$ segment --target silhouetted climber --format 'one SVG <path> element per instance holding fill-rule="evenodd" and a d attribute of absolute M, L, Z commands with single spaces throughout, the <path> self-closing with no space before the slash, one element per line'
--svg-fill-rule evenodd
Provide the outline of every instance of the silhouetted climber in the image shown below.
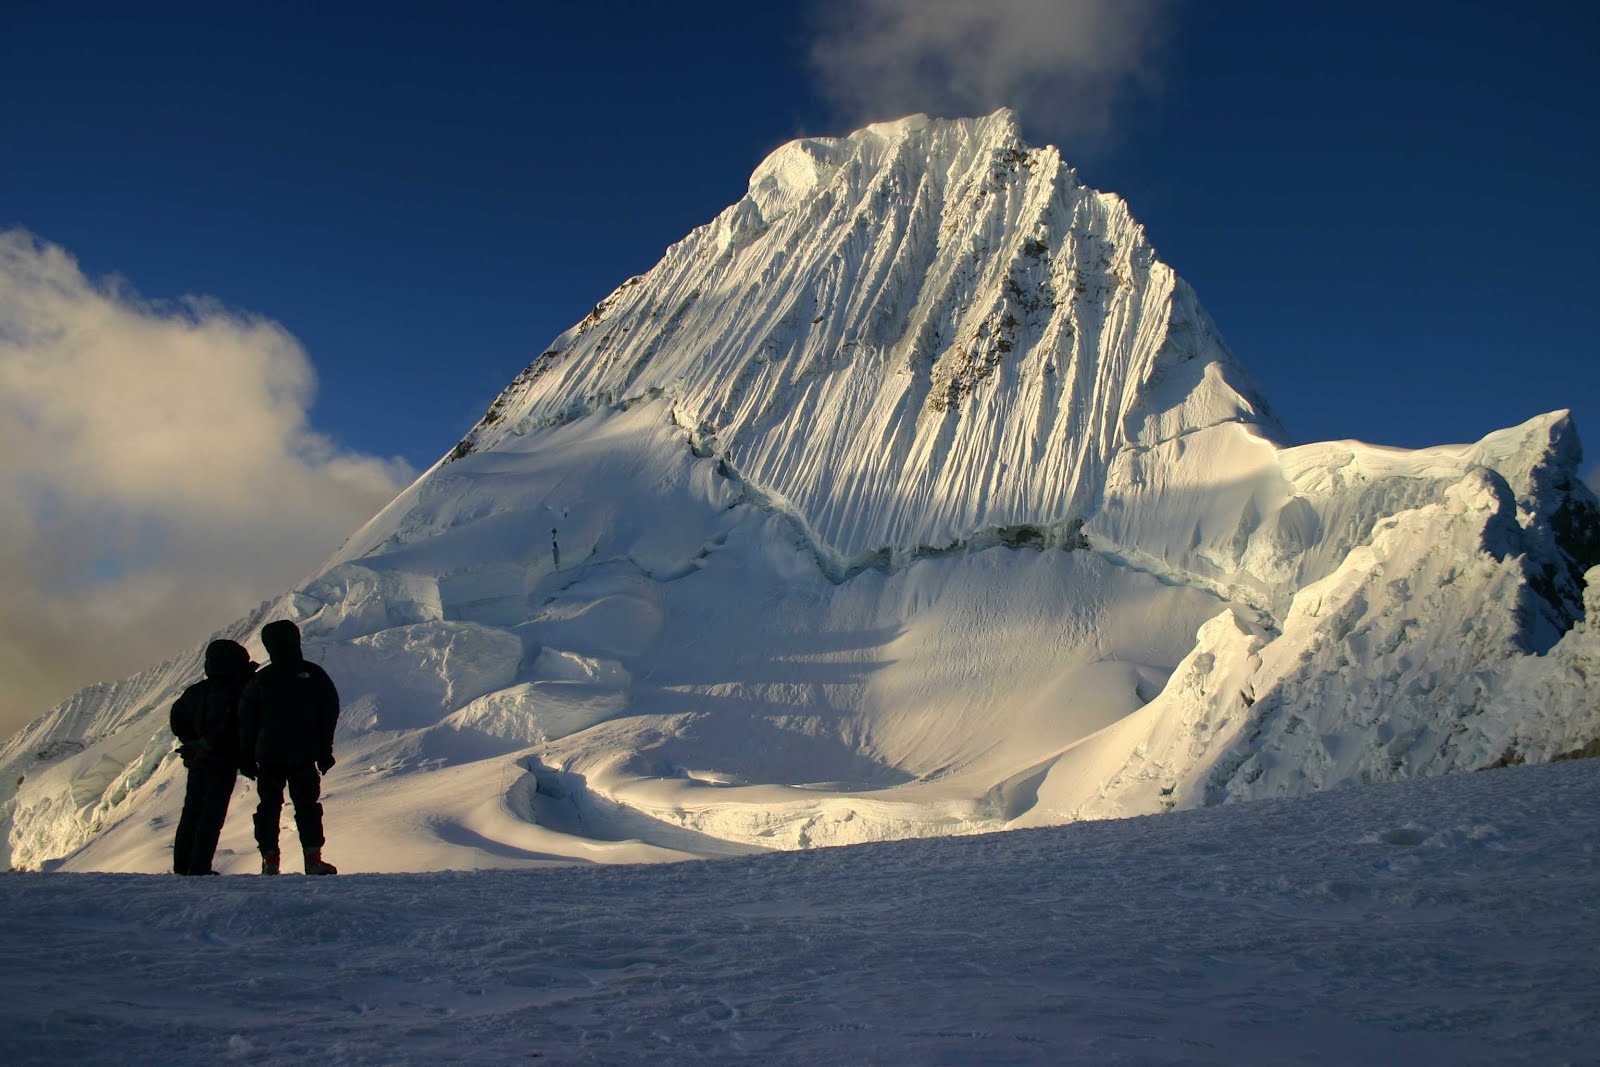
<path fill-rule="evenodd" d="M 557 530 L 552 527 L 552 548 L 553 564 L 556 569 L 559 569 L 560 563 L 560 554 L 559 545 L 557 539 Z"/>
<path fill-rule="evenodd" d="M 244 772 L 257 779 L 259 802 L 255 816 L 255 835 L 262 859 L 261 874 L 276 875 L 280 869 L 279 834 L 284 789 L 287 785 L 308 875 L 330 875 L 338 872 L 320 856 L 324 840 L 319 778 L 335 765 L 332 746 L 340 703 L 334 683 L 320 666 L 303 659 L 299 630 L 292 621 L 280 620 L 264 625 L 260 635 L 272 662 L 259 670 L 244 690 L 239 707 L 241 750 L 245 758 Z"/>
<path fill-rule="evenodd" d="M 180 875 L 213 875 L 212 862 L 240 768 L 238 708 L 241 694 L 256 668 L 244 647 L 229 639 L 212 640 L 205 650 L 205 678 L 187 687 L 171 708 L 170 726 L 180 743 L 178 751 L 188 772 L 183 808 L 176 831 L 173 850 L 173 870 Z"/>

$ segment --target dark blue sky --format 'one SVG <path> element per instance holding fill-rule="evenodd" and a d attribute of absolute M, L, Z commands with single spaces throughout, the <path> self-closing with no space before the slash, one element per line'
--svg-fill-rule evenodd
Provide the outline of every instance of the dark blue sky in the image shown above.
<path fill-rule="evenodd" d="M 117 272 L 149 299 L 201 293 L 279 321 L 303 342 L 322 380 L 313 423 L 352 449 L 403 456 L 420 469 L 450 447 L 515 373 L 608 291 L 741 195 L 749 172 L 770 149 L 798 134 L 845 134 L 854 122 L 827 107 L 807 66 L 815 9 L 803 4 L 105 4 L 8 1 L 0 19 L 0 226 L 20 225 L 72 252 L 92 275 Z M 1059 143 L 1090 185 L 1125 195 L 1160 252 L 1193 286 L 1298 441 L 1350 436 L 1407 447 L 1465 440 L 1557 407 L 1572 407 L 1589 439 L 1600 443 L 1600 201 L 1600 9 L 1591 4 L 1189 2 L 1175 4 L 1157 84 L 1123 101 L 1113 136 L 1090 139 L 1051 125 L 1063 102 L 1014 101 L 1033 142 Z"/>

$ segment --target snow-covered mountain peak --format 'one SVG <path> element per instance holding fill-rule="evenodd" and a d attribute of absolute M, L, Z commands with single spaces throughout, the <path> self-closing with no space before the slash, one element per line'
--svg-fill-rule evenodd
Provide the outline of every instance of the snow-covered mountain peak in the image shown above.
<path fill-rule="evenodd" d="M 1095 505 L 1115 454 L 1225 422 L 1249 423 L 1273 439 L 1277 426 L 1190 290 L 1158 259 L 1121 200 L 1085 189 L 1055 151 L 1024 146 L 1013 114 L 1004 110 L 979 119 L 931 120 L 919 115 L 842 137 L 801 139 L 777 149 L 752 175 L 750 194 L 670 250 L 658 267 L 618 288 L 520 375 L 457 452 L 505 448 L 518 436 L 605 407 L 663 397 L 698 448 L 715 452 L 769 499 L 784 499 L 826 552 L 846 562 L 872 553 L 951 544 L 1003 526 L 1081 522 Z"/>
<path fill-rule="evenodd" d="M 752 174 L 748 194 L 682 239 L 544 348 L 451 452 L 368 523 L 312 578 L 224 632 L 251 645 L 263 620 L 293 618 L 346 699 L 327 800 L 340 862 L 361 869 L 530 864 L 560 857 L 636 860 L 989 830 L 1211 803 L 1570 754 L 1600 740 L 1600 717 L 1584 681 L 1600 671 L 1600 628 L 1588 620 L 1600 571 L 1600 507 L 1578 479 L 1580 445 L 1566 413 L 1544 415 L 1471 444 L 1407 450 L 1347 441 L 1286 446 L 1277 422 L 1190 288 L 1159 258 L 1123 199 L 1086 188 L 1053 148 L 1029 148 L 1005 111 L 970 120 L 907 119 L 780 146 Z M 16 863 L 36 865 L 84 846 L 72 863 L 159 870 L 174 769 L 163 708 L 198 671 L 198 650 L 125 682 L 80 693 L 0 749 L 0 808 Z"/>

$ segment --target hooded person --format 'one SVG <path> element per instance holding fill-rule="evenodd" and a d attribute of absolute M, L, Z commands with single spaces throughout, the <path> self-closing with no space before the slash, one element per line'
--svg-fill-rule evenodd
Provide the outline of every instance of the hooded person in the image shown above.
<path fill-rule="evenodd" d="M 210 642 L 205 651 L 205 678 L 187 687 L 171 708 L 170 725 L 179 742 L 178 752 L 187 770 L 186 791 L 173 845 L 173 870 L 179 875 L 207 875 L 219 873 L 212 869 L 212 863 L 239 771 L 238 710 L 241 695 L 256 668 L 244 647 L 232 640 L 220 639 Z"/>
<path fill-rule="evenodd" d="M 276 875 L 280 869 L 279 835 L 284 790 L 287 786 L 308 875 L 336 875 L 336 868 L 322 859 L 321 850 L 325 844 L 319 778 L 334 766 L 333 739 L 340 708 L 336 687 L 322 667 L 303 658 L 298 627 L 289 620 L 277 620 L 264 626 L 260 635 L 271 661 L 254 675 L 241 697 L 239 714 L 240 744 L 245 773 L 256 778 L 259 800 L 255 816 L 255 837 L 261 856 L 261 874 Z"/>

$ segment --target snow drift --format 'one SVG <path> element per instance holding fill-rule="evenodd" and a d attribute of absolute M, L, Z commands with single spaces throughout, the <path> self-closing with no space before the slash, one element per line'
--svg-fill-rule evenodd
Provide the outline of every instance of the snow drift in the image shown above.
<path fill-rule="evenodd" d="M 974 120 L 908 119 L 781 147 L 753 174 L 748 195 L 608 296 L 518 376 L 459 445 L 355 535 L 312 579 L 224 631 L 258 651 L 260 622 L 291 617 L 341 689 L 340 763 L 326 783 L 331 854 L 350 869 L 387 870 L 666 858 L 988 830 L 1146 812 L 1561 757 L 1600 740 L 1600 715 L 1586 681 L 1600 658 L 1594 626 L 1600 525 L 1571 420 L 1556 412 L 1468 444 L 1403 452 L 1350 441 L 1292 447 L 1189 287 L 1159 260 L 1121 199 L 1086 188 L 1054 149 L 1025 146 L 1009 112 Z M 85 689 L 0 749 L 0 799 L 14 865 L 160 871 L 178 798 L 165 707 L 198 670 L 198 651 L 117 685 Z M 247 820 L 234 819 L 222 846 L 249 853 Z"/>
<path fill-rule="evenodd" d="M 1600 809 L 1600 762 L 1586 761 L 1412 781 L 1165 815 L 970 837 L 893 842 L 702 863 L 285 878 L 178 879 L 136 874 L 16 875 L 0 880 L 0 1057 L 13 1064 L 335 1063 L 344 1066 L 430 1063 L 648 1064 L 655 1066 L 852 1064 L 1547 1064 L 1591 1063 L 1600 1016 L 1600 939 L 1591 916 L 1600 867 L 1592 813 Z"/>

